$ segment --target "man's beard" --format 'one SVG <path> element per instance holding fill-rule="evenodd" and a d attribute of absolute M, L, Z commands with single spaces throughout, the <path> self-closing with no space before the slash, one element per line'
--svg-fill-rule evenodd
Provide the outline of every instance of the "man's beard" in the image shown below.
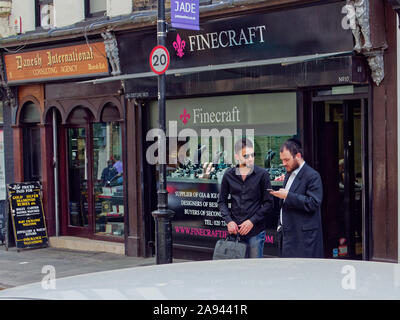
<path fill-rule="evenodd" d="M 237 167 L 242 168 L 252 168 L 250 169 L 254 168 L 254 163 L 250 164 L 244 163 L 240 163 L 242 164 L 237 164 Z"/>
<path fill-rule="evenodd" d="M 299 164 L 297 161 L 294 161 L 294 164 L 290 170 L 288 170 L 289 175 L 290 174 L 294 171 L 299 168 L 300 165 Z"/>
<path fill-rule="evenodd" d="M 249 163 L 249 165 L 244 163 L 245 164 L 237 165 L 236 168 L 236 173 L 237 175 L 241 175 L 241 173 L 239 169 L 241 168 L 243 168 L 241 169 L 246 168 L 251 170 L 246 174 L 249 175 L 253 172 L 254 168 L 254 163 L 250 165 Z"/>

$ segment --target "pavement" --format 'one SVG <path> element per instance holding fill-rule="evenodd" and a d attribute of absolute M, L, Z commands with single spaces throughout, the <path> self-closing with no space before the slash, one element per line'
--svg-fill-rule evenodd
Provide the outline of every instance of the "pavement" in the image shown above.
<path fill-rule="evenodd" d="M 155 257 L 146 258 L 140 257 L 129 257 L 124 255 L 112 253 L 87 251 L 79 251 L 75 250 L 51 247 L 17 251 L 16 247 L 10 247 L 7 252 L 4 245 L 0 245 L 0 290 L 3 289 L 42 281 L 45 276 L 49 274 L 49 268 L 55 271 L 56 278 L 71 276 L 88 273 L 118 269 L 124 268 L 146 266 L 156 264 Z M 174 259 L 173 263 L 185 261 Z"/>

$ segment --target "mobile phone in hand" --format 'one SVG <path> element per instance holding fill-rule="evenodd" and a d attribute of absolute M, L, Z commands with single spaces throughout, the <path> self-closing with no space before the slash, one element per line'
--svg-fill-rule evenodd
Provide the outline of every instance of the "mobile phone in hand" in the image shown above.
<path fill-rule="evenodd" d="M 274 191 L 273 189 L 267 188 L 268 193 L 269 192 Z"/>

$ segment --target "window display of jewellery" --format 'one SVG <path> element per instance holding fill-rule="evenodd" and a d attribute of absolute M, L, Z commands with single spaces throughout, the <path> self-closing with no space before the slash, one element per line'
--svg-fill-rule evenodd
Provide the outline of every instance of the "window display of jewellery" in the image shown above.
<path fill-rule="evenodd" d="M 224 172 L 227 168 L 233 167 L 233 165 L 229 165 L 224 163 L 217 163 L 217 164 L 210 162 L 206 162 L 203 164 L 192 164 L 189 159 L 186 163 L 177 168 L 173 171 L 168 173 L 168 177 L 175 178 L 205 179 L 216 180 L 223 177 L 222 176 Z"/>

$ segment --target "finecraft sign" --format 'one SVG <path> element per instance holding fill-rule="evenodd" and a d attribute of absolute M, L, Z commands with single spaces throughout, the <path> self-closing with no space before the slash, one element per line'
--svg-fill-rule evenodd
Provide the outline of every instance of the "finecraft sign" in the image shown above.
<path fill-rule="evenodd" d="M 354 44 L 351 30 L 346 30 L 342 28 L 341 22 L 343 18 L 341 1 L 327 4 L 288 9 L 281 11 L 223 18 L 208 21 L 201 24 L 201 30 L 187 30 L 179 29 L 168 31 L 166 45 L 170 54 L 171 60 L 170 69 L 190 68 L 208 65 L 219 65 L 232 63 L 304 56 L 318 54 L 328 54 L 338 52 L 352 52 Z M 152 31 L 121 35 L 118 40 L 121 59 L 121 68 L 128 74 L 148 72 L 148 63 L 141 54 L 132 55 L 131 43 L 136 43 L 143 52 L 157 45 L 153 30 Z M 175 3 L 171 3 L 172 8 Z"/>
<path fill-rule="evenodd" d="M 266 32 L 266 25 L 261 25 L 259 26 L 251 26 L 246 28 L 242 28 L 237 31 L 233 29 L 216 32 L 202 34 L 192 35 L 188 36 L 190 48 L 191 52 L 195 50 L 197 51 L 209 49 L 215 49 L 236 46 L 249 45 L 257 43 L 265 43 L 264 35 Z"/>
<path fill-rule="evenodd" d="M 200 108 L 194 108 L 193 111 L 193 122 L 194 124 L 201 123 L 214 123 L 214 122 L 218 123 L 223 122 L 223 123 L 228 122 L 240 122 L 240 118 L 239 117 L 240 111 L 237 106 L 233 106 L 232 111 L 229 110 L 225 111 L 215 111 L 207 112 L 202 110 L 204 109 Z"/>

